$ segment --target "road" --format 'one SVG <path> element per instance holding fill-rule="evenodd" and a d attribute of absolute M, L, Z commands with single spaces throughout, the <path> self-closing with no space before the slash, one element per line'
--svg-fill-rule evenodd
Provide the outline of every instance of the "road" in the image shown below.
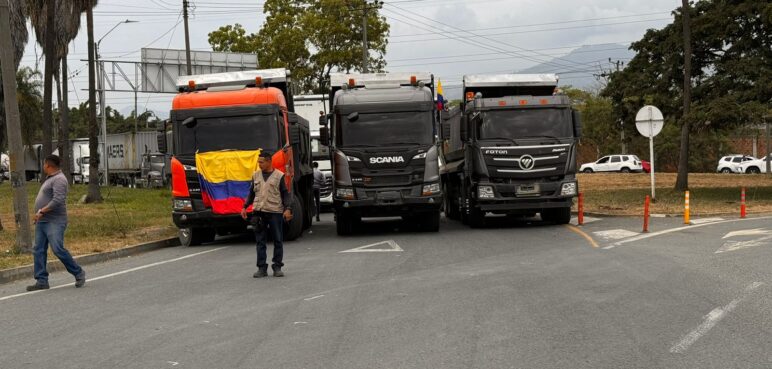
<path fill-rule="evenodd" d="M 508 221 L 496 218 L 486 229 L 470 229 L 445 219 L 438 234 L 403 232 L 399 221 L 367 223 L 356 237 L 336 237 L 331 214 L 326 214 L 311 234 L 285 245 L 286 278 L 253 279 L 255 250 L 250 239 L 228 239 L 195 248 L 174 247 L 86 268 L 91 279 L 84 289 L 74 289 L 70 275 L 52 274 L 52 290 L 29 294 L 22 292 L 29 280 L 0 286 L 0 368 L 576 368 L 755 368 L 772 366 L 772 240 L 772 218 L 695 220 L 695 225 L 683 226 L 678 218 L 654 218 L 650 234 L 640 234 L 640 218 L 597 218 L 579 228 L 544 224 L 534 220 Z M 373 244 L 370 248 L 342 252 Z"/>

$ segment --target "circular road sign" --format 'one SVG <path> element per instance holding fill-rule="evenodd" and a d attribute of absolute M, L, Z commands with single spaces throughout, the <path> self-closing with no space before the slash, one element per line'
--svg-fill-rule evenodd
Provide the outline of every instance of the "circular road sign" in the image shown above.
<path fill-rule="evenodd" d="M 638 111 L 636 118 L 636 127 L 641 135 L 651 138 L 659 134 L 663 128 L 664 122 L 664 118 L 662 113 L 656 106 L 647 105 Z"/>

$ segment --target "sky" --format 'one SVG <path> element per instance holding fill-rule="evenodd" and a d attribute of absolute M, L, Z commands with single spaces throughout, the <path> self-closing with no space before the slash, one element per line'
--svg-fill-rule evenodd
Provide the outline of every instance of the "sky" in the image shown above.
<path fill-rule="evenodd" d="M 647 29 L 662 27 L 673 21 L 671 12 L 682 3 L 678 0 L 385 0 L 381 13 L 391 26 L 386 58 L 388 71 L 429 71 L 442 82 L 446 95 L 454 96 L 460 93 L 461 78 L 465 74 L 513 72 L 547 62 L 584 45 L 612 45 L 598 48 L 597 61 L 593 63 L 556 63 L 554 71 L 561 75 L 561 84 L 570 84 L 572 79 L 597 73 L 598 67 L 608 67 L 608 56 L 601 50 L 624 47 L 641 38 Z M 184 30 L 181 16 L 182 0 L 100 0 L 94 12 L 95 38 L 100 39 L 118 23 L 127 19 L 139 22 L 121 24 L 102 40 L 100 53 L 105 60 L 139 61 L 141 47 L 184 49 Z M 207 41 L 207 34 L 223 25 L 241 23 L 248 32 L 257 32 L 265 19 L 260 1 L 240 0 L 191 0 L 190 41 L 192 50 L 211 50 Z M 68 102 L 72 107 L 87 100 L 88 75 L 85 60 L 87 53 L 86 23 L 84 14 L 81 32 L 71 45 L 68 64 L 72 77 Z M 138 94 L 138 111 L 151 110 L 161 117 L 167 117 L 173 94 Z M 134 98 L 132 93 L 108 92 L 107 104 L 127 115 L 133 110 Z M 21 65 L 43 68 L 41 48 L 30 31 L 30 38 Z M 126 74 L 133 79 L 134 70 L 126 70 Z"/>

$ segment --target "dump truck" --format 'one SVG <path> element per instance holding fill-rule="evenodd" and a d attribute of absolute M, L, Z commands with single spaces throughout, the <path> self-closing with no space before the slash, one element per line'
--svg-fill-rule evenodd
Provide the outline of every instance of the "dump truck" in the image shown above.
<path fill-rule="evenodd" d="M 285 224 L 285 239 L 293 240 L 301 236 L 303 231 L 311 226 L 313 204 L 310 132 L 308 122 L 294 113 L 290 74 L 286 69 L 267 69 L 179 77 L 177 84 L 180 93 L 174 98 L 169 121 L 173 143 L 169 145 L 166 132 L 161 132 L 157 137 L 163 153 L 171 146 L 171 166 L 173 206 L 172 218 L 179 231 L 181 244 L 188 246 L 213 241 L 216 235 L 245 232 L 250 224 L 237 214 L 216 214 L 204 202 L 199 174 L 196 167 L 196 153 L 230 150 L 264 150 L 273 153 L 272 161 L 275 169 L 284 172 L 288 190 L 292 193 L 292 220 Z"/>
<path fill-rule="evenodd" d="M 581 133 L 581 124 L 578 112 L 572 108 L 569 98 L 558 91 L 558 76 L 551 74 L 528 75 L 520 74 L 498 74 L 494 75 L 467 75 L 463 77 L 463 101 L 460 109 L 442 112 L 442 138 L 441 172 L 445 195 L 444 210 L 447 218 L 459 220 L 474 227 L 483 225 L 487 214 L 503 214 L 515 217 L 540 215 L 543 220 L 563 224 L 570 222 L 573 199 L 578 193 L 576 174 L 577 143 Z"/>
<path fill-rule="evenodd" d="M 407 223 L 425 231 L 438 231 L 442 196 L 439 172 L 436 132 L 437 112 L 434 102 L 434 76 L 429 73 L 373 73 L 369 74 L 331 74 L 330 114 L 320 120 L 320 135 L 322 143 L 329 144 L 333 171 L 333 198 L 337 233 L 341 235 L 351 234 L 363 217 L 402 217 Z"/>

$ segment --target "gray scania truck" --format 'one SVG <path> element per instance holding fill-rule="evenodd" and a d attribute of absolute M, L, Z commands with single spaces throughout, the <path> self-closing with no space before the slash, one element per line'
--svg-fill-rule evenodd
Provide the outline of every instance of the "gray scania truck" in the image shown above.
<path fill-rule="evenodd" d="M 333 198 L 337 232 L 341 235 L 351 234 L 363 217 L 388 217 L 401 216 L 407 223 L 425 231 L 439 230 L 440 210 L 442 201 L 436 133 L 437 112 L 433 97 L 433 75 L 426 73 L 373 73 L 369 74 L 331 74 L 330 114 L 320 120 L 322 142 L 329 142 L 333 171 Z"/>
<path fill-rule="evenodd" d="M 446 195 L 444 207 L 446 216 L 474 227 L 482 226 L 488 213 L 516 216 L 534 216 L 538 212 L 544 221 L 565 224 L 570 221 L 573 199 L 577 194 L 576 167 L 577 143 L 581 133 L 579 113 L 572 108 L 569 98 L 557 91 L 558 76 L 549 74 L 530 75 L 516 74 L 498 75 L 468 75 L 463 78 L 464 100 L 460 110 L 442 112 L 442 178 Z"/>

